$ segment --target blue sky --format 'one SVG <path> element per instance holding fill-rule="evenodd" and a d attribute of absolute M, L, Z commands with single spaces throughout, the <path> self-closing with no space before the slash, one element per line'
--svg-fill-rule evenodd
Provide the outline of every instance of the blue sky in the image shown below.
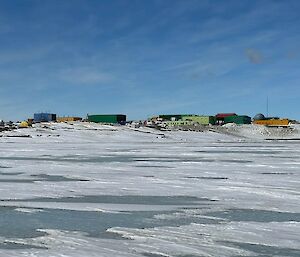
<path fill-rule="evenodd" d="M 141 119 L 155 114 L 164 113 L 216 114 L 218 112 L 235 112 L 252 116 L 259 112 L 266 113 L 266 99 L 269 98 L 269 115 L 300 119 L 300 0 L 277 1 L 217 0 L 212 1 L 198 0 L 66 0 L 13 0 L 0 0 L 0 119 L 10 120 L 23 119 L 32 116 L 34 112 L 49 111 L 62 115 L 80 115 L 103 113 L 126 113 L 129 119 Z"/>

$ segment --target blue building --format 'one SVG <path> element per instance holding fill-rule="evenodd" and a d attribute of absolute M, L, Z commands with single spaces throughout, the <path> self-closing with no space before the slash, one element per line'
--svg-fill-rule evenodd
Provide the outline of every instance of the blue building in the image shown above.
<path fill-rule="evenodd" d="M 46 113 L 35 113 L 34 116 L 34 122 L 47 122 L 56 121 L 56 114 Z"/>

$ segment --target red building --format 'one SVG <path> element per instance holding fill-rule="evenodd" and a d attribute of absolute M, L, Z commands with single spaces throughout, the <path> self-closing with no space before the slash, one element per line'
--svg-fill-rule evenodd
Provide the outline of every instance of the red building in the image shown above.
<path fill-rule="evenodd" d="M 216 124 L 224 124 L 224 121 L 225 117 L 233 116 L 237 116 L 237 114 L 235 113 L 219 113 L 215 115 L 216 119 Z"/>

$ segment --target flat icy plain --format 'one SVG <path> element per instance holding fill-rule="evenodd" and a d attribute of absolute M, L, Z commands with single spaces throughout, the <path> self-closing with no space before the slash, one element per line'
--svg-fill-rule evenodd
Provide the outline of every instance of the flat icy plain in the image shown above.
<path fill-rule="evenodd" d="M 137 256 L 158 257 L 162 256 L 193 257 L 287 256 L 300 257 L 300 141 L 266 141 L 263 134 L 257 135 L 248 125 L 243 133 L 239 127 L 239 136 L 209 132 L 158 131 L 150 129 L 135 129 L 84 123 L 70 124 L 41 124 L 33 128 L 4 133 L 0 140 L 0 257 L 27 257 Z M 31 137 L 9 137 L 27 134 Z"/>

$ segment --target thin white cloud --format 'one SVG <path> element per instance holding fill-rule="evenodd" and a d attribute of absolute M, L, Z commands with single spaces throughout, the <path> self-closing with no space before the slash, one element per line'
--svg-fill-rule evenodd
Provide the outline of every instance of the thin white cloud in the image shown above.
<path fill-rule="evenodd" d="M 84 84 L 88 85 L 93 84 L 98 84 L 111 82 L 114 80 L 114 76 L 112 74 L 98 70 L 94 68 L 86 67 L 82 67 L 78 68 L 69 68 L 62 71 L 61 72 L 59 76 L 64 81 L 76 84 Z"/>
<path fill-rule="evenodd" d="M 41 46 L 37 45 L 33 45 L 29 47 L 25 47 L 18 49 L 0 49 L 0 65 L 9 64 L 15 64 L 29 62 L 27 63 L 35 62 L 39 60 L 42 60 L 48 57 L 54 52 L 58 45 L 55 43 L 51 43 Z"/>

